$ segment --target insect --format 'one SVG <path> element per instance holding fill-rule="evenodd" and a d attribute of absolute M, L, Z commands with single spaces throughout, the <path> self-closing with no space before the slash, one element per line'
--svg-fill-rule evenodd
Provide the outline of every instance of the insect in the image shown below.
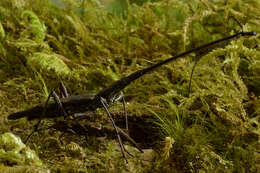
<path fill-rule="evenodd" d="M 125 150 L 121 141 L 120 133 L 121 135 L 122 133 L 116 125 L 108 109 L 114 102 L 119 100 L 123 100 L 124 106 L 124 110 L 125 108 L 125 103 L 123 95 L 119 93 L 132 82 L 159 67 L 172 61 L 193 53 L 200 57 L 206 54 L 217 47 L 225 45 L 229 43 L 233 40 L 237 39 L 243 36 L 253 36 L 257 33 L 253 31 L 249 32 L 245 32 L 241 24 L 236 20 L 242 29 L 242 31 L 235 34 L 212 42 L 192 49 L 175 56 L 173 56 L 163 61 L 133 73 L 128 76 L 122 78 L 113 83 L 96 94 L 86 94 L 71 96 L 69 98 L 65 91 L 64 93 L 65 97 L 60 99 L 55 94 L 53 91 L 49 96 L 45 104 L 41 104 L 27 110 L 10 114 L 8 117 L 9 120 L 13 120 L 25 117 L 29 120 L 40 119 L 36 126 L 38 128 L 41 119 L 46 118 L 53 118 L 57 117 L 62 116 L 74 115 L 75 121 L 77 121 L 77 117 L 78 113 L 89 111 L 94 111 L 98 108 L 104 108 L 107 115 L 111 121 L 117 135 L 123 157 L 126 159 Z M 53 96 L 55 101 L 49 103 L 50 96 Z M 127 114 L 125 110 L 126 119 L 126 129 L 128 129 Z M 197 59 L 193 67 L 192 74 L 194 70 L 199 59 Z M 62 90 L 66 91 L 64 86 Z M 38 115 L 42 113 L 42 117 Z M 190 89 L 191 82 L 188 88 Z"/>

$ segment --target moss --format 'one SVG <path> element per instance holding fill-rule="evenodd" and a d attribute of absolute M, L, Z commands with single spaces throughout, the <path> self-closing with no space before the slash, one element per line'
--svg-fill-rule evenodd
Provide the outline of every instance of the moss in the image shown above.
<path fill-rule="evenodd" d="M 38 167 L 43 168 L 44 166 L 42 162 L 39 158 L 34 151 L 26 147 L 23 143 L 20 138 L 11 133 L 5 133 L 0 136 L 1 150 L 0 148 L 1 163 L 5 163 L 10 166 L 11 165 L 18 165 L 25 166 L 24 168 L 25 170 L 27 165 L 32 165 L 33 167 L 31 168 L 27 167 L 30 169 L 38 169 L 35 167 Z M 3 166 L 2 165 L 2 170 L 10 171 L 12 169 L 7 167 Z"/>
<path fill-rule="evenodd" d="M 49 54 L 41 52 L 35 52 L 34 54 L 27 58 L 27 62 L 28 66 L 31 66 L 31 68 L 37 71 L 42 71 L 40 70 L 47 71 L 52 71 L 52 70 L 59 75 L 68 75 L 70 72 L 70 70 L 64 62 L 60 59 L 54 55 Z"/>
<path fill-rule="evenodd" d="M 45 39 L 46 29 L 45 25 L 41 23 L 36 14 L 31 11 L 25 10 L 27 11 L 25 11 L 21 14 L 22 18 L 26 19 L 27 18 L 29 19 L 27 20 L 31 22 L 26 24 L 28 25 L 29 23 L 30 29 L 31 31 L 34 36 L 34 40 L 37 42 L 41 42 Z M 24 34 L 27 35 L 29 34 Z"/>
<path fill-rule="evenodd" d="M 3 40 L 5 36 L 5 31 L 1 23 L 0 24 L 0 40 Z"/>
<path fill-rule="evenodd" d="M 61 0 L 59 1 L 11 0 L 0 2 L 0 114 L 1 132 L 12 131 L 23 138 L 27 137 L 34 124 L 24 119 L 16 121 L 7 121 L 8 114 L 29 108 L 43 101 L 61 79 L 67 87 L 70 95 L 86 93 L 96 93 L 116 80 L 157 62 L 190 49 L 233 34 L 241 31 L 240 26 L 229 16 L 235 16 L 242 24 L 245 31 L 255 31 L 259 33 L 259 0 L 246 1 L 234 0 L 224 3 L 220 1 L 181 1 L 177 0 L 155 1 L 80 1 Z M 153 117 L 145 126 L 150 126 L 143 138 L 155 137 L 151 140 L 141 139 L 152 144 L 143 146 L 152 146 L 163 158 L 158 157 L 157 161 L 153 166 L 153 171 L 192 172 L 256 172 L 260 169 L 258 156 L 259 150 L 259 66 L 259 35 L 252 37 L 243 37 L 233 41 L 225 47 L 218 47 L 201 58 L 193 75 L 191 93 L 187 96 L 193 61 L 198 57 L 194 54 L 164 66 L 134 82 L 124 90 L 126 98 L 129 116 L 137 120 Z M 83 172 L 132 171 L 123 162 L 114 142 L 103 138 L 104 144 L 94 137 L 86 141 L 81 137 L 66 135 L 59 141 L 60 132 L 48 129 L 53 125 L 53 120 L 46 120 L 42 125 L 43 130 L 33 135 L 28 146 L 35 149 L 44 163 L 52 172 Z M 6 162 L 23 164 L 21 153 L 16 153 L 0 162 L 7 167 Z M 143 167 L 137 157 L 130 159 L 139 172 L 148 172 L 152 170 L 151 165 Z M 95 114 L 104 115 L 103 119 L 93 114 L 93 122 L 102 124 L 107 118 L 102 110 L 98 110 Z M 115 104 L 110 110 L 117 117 L 123 117 L 122 107 Z M 146 129 L 139 121 L 130 127 L 140 129 L 139 133 Z M 13 165 L 13 170 L 28 169 Z M 139 135 L 131 133 L 131 128 L 130 133 L 133 137 Z M 1 156 L 6 156 L 4 149 Z M 118 12 L 118 6 L 123 7 Z M 72 166 L 77 164 L 79 169 Z M 82 157 L 76 158 L 79 153 Z M 163 142 L 165 138 L 170 140 Z"/>

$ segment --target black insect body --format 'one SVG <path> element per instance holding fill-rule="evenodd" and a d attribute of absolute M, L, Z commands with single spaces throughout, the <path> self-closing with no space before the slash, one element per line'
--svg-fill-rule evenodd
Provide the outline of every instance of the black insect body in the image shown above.
<path fill-rule="evenodd" d="M 202 56 L 219 46 L 226 44 L 235 39 L 237 39 L 243 36 L 252 36 L 256 35 L 256 32 L 246 32 L 242 31 L 231 36 L 226 37 L 210 43 L 192 49 L 175 56 L 173 56 L 163 61 L 141 70 L 135 72 L 126 77 L 124 77 L 113 83 L 96 94 L 85 94 L 72 96 L 59 99 L 56 97 L 56 101 L 38 105 L 30 109 L 23 111 L 14 113 L 9 115 L 7 119 L 12 120 L 18 119 L 27 116 L 28 120 L 48 118 L 54 118 L 60 116 L 66 116 L 63 114 L 67 114 L 71 115 L 88 111 L 94 111 L 98 108 L 104 108 L 107 114 L 110 119 L 117 134 L 123 156 L 126 158 L 124 152 L 125 150 L 121 142 L 120 133 L 123 134 L 118 129 L 114 122 L 114 121 L 108 110 L 109 106 L 116 101 L 123 99 L 123 96 L 119 94 L 122 90 L 132 82 L 155 69 L 159 67 L 172 61 L 190 54 L 191 53 L 195 53 L 199 56 Z M 55 95 L 53 92 L 52 95 L 55 99 Z M 57 108 L 57 104 L 60 105 L 58 110 Z M 40 116 L 42 112 L 45 112 Z M 196 61 L 195 65 L 198 63 Z M 40 121 L 36 124 L 38 125 Z M 126 120 L 127 123 L 127 117 Z"/>

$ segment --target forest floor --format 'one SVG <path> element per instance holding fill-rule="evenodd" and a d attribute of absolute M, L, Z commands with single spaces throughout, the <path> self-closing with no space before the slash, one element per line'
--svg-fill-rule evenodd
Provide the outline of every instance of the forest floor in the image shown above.
<path fill-rule="evenodd" d="M 132 155 L 126 154 L 128 163 L 123 159 L 117 137 L 111 123 L 104 110 L 99 108 L 93 112 L 87 111 L 86 119 L 78 121 L 88 130 L 88 134 L 73 125 L 73 131 L 68 130 L 63 117 L 46 119 L 42 120 L 39 131 L 33 134 L 25 146 L 24 141 L 33 130 L 37 120 L 30 121 L 25 118 L 14 120 L 8 120 L 8 115 L 31 108 L 45 101 L 53 89 L 62 81 L 68 90 L 69 96 L 88 93 L 97 93 L 117 80 L 168 58 L 204 44 L 241 32 L 242 26 L 245 31 L 253 31 L 260 33 L 260 2 L 256 0 L 245 2 L 241 0 L 233 0 L 228 2 L 214 1 L 161 0 L 153 1 L 116 0 L 106 1 L 56 0 L 1 0 L 0 6 L 0 172 L 43 172 L 63 172 L 67 173 L 100 172 L 166 172 L 181 173 L 196 172 L 255 173 L 260 171 L 260 63 L 259 34 L 255 36 L 243 36 L 209 51 L 205 49 L 169 63 L 134 81 L 123 90 L 129 121 L 129 130 L 125 130 L 124 110 L 121 102 L 114 103 L 109 109 L 117 125 L 131 137 L 144 152 L 140 152 L 128 139 L 123 138 L 124 147 Z M 191 75 L 195 60 L 200 60 L 196 66 L 191 80 Z M 66 122 L 71 122 L 70 127 L 76 122 L 72 120 Z M 191 92 L 189 93 L 190 79 L 191 81 Z"/>

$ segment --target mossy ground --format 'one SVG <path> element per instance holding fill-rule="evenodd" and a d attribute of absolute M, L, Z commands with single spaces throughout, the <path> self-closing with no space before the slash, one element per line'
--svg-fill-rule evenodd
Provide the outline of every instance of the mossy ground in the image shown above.
<path fill-rule="evenodd" d="M 24 139 L 30 132 L 35 122 L 29 122 L 24 119 L 13 121 L 7 121 L 8 114 L 29 108 L 45 100 L 51 90 L 62 80 L 67 87 L 70 95 L 86 93 L 96 93 L 117 79 L 169 57 L 206 43 L 231 35 L 242 30 L 230 16 L 235 16 L 244 26 L 244 30 L 260 32 L 259 10 L 260 4 L 258 0 L 242 1 L 243 0 L 221 1 L 158 0 L 154 2 L 118 0 L 111 1 L 33 0 L 1 0 L 0 5 L 0 84 L 0 129 L 2 133 L 11 131 Z M 158 155 L 155 161 L 148 164 L 139 163 L 138 158 L 130 158 L 132 165 L 128 168 L 117 149 L 116 140 L 90 138 L 88 142 L 81 138 L 68 135 L 64 137 L 68 144 L 61 143 L 58 139 L 60 132 L 49 130 L 38 132 L 31 139 L 28 146 L 34 149 L 48 169 L 54 172 L 130 172 L 205 172 L 260 172 L 260 128 L 260 70 L 259 33 L 257 36 L 235 40 L 224 48 L 218 48 L 202 57 L 196 68 L 192 83 L 192 92 L 187 96 L 190 76 L 195 56 L 192 55 L 168 64 L 134 82 L 124 90 L 129 116 L 146 119 L 149 123 L 145 123 L 154 134 L 148 135 L 159 137 L 149 141 L 150 145 L 142 144 L 153 148 Z M 111 112 L 119 116 L 123 114 L 122 107 L 117 104 L 111 108 Z M 97 114 L 105 116 L 103 110 L 98 110 Z"/>

